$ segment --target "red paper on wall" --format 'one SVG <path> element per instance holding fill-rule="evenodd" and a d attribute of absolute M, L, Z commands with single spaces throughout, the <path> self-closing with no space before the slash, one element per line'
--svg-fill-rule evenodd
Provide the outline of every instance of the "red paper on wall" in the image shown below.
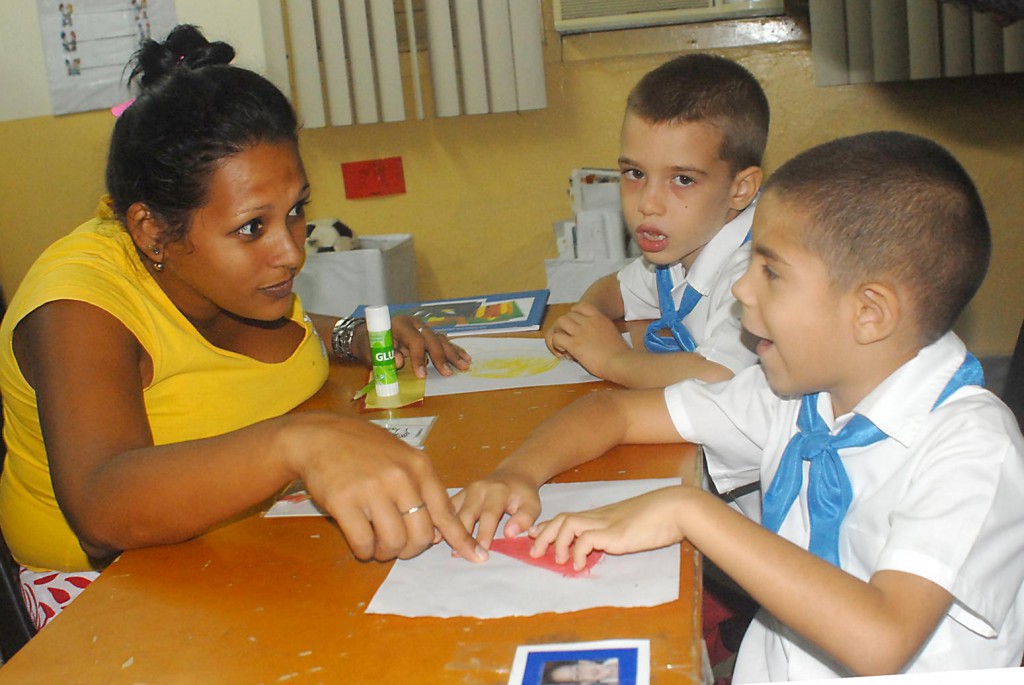
<path fill-rule="evenodd" d="M 381 159 L 342 163 L 341 165 L 346 198 L 351 199 L 399 194 L 404 194 L 406 190 L 402 160 L 400 156 Z"/>

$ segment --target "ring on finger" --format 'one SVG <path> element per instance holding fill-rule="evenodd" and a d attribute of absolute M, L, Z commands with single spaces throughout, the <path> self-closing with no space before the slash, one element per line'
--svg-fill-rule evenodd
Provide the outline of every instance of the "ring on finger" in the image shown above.
<path fill-rule="evenodd" d="M 415 513 L 426 507 L 425 502 L 421 502 L 421 503 L 417 505 L 403 511 L 401 513 L 402 516 L 410 515 Z"/>

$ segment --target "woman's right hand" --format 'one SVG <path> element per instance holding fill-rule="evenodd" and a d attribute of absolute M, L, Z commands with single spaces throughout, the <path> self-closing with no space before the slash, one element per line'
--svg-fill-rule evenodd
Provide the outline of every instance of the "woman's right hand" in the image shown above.
<path fill-rule="evenodd" d="M 470 532 L 477 526 L 477 541 L 483 547 L 488 549 L 497 531 L 498 525 L 505 514 L 511 515 L 503 530 L 504 537 L 515 537 L 530 527 L 536 520 L 541 510 L 538 488 L 529 478 L 510 471 L 499 470 L 481 480 L 472 483 L 452 498 L 463 527 Z"/>
<path fill-rule="evenodd" d="M 467 371 L 473 359 L 466 351 L 449 340 L 446 334 L 434 330 L 419 319 L 411 316 L 394 316 L 392 320 L 392 330 L 396 356 L 396 365 L 400 368 L 407 363 L 412 364 L 415 375 L 420 378 L 426 378 L 426 365 L 428 358 L 443 376 L 453 375 L 457 371 Z"/>
<path fill-rule="evenodd" d="M 301 412 L 284 417 L 288 460 L 312 497 L 339 525 L 356 557 L 362 560 L 373 559 L 380 561 L 414 557 L 442 538 L 461 556 L 474 561 L 486 561 L 487 553 L 473 538 L 458 517 L 427 456 L 396 438 L 384 429 L 365 421 L 341 417 L 327 412 Z"/>

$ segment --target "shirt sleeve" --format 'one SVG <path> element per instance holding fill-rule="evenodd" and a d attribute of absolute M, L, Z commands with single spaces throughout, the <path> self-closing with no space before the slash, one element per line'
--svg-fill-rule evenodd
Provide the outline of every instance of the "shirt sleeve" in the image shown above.
<path fill-rule="evenodd" d="M 1024 494 L 1024 442 L 1011 414 L 989 393 L 976 393 L 950 402 L 929 414 L 921 445 L 914 453 L 923 455 L 904 496 L 889 517 L 892 526 L 878 559 L 876 570 L 897 570 L 921 576 L 948 590 L 955 599 L 949 615 L 967 628 L 985 637 L 995 636 L 1013 604 L 1024 577 Z"/>
<path fill-rule="evenodd" d="M 744 333 L 740 322 L 741 306 L 732 293 L 732 286 L 746 271 L 750 256 L 749 242 L 735 252 L 723 269 L 709 295 L 709 310 L 703 338 L 694 351 L 706 359 L 726 367 L 735 374 L 757 363 L 757 357 L 748 335 Z"/>
<path fill-rule="evenodd" d="M 97 248 L 95 244 L 108 239 L 90 234 L 73 234 L 63 240 L 68 247 L 64 251 L 73 253 L 76 249 L 82 253 L 74 258 L 57 259 L 37 272 L 32 291 L 29 311 L 50 302 L 61 300 L 80 301 L 101 309 L 117 319 L 142 343 L 148 339 L 147 333 L 152 329 L 151 317 L 130 293 L 141 287 L 128 270 L 130 266 L 113 263 L 103 257 L 101 249 L 109 251 L 116 248 Z M 147 347 L 149 354 L 154 353 Z"/>
<path fill-rule="evenodd" d="M 697 380 L 686 380 L 665 388 L 666 404 L 675 427 L 684 439 L 704 446 L 708 464 L 708 473 L 721 493 L 760 479 L 763 448 L 768 438 L 776 398 L 767 385 L 759 366 L 749 368 L 727 381 L 712 384 Z"/>
<path fill-rule="evenodd" d="M 655 320 L 660 318 L 660 308 L 654 271 L 643 258 L 638 258 L 619 271 L 618 278 L 624 306 L 624 317 L 626 321 L 641 320 Z"/>

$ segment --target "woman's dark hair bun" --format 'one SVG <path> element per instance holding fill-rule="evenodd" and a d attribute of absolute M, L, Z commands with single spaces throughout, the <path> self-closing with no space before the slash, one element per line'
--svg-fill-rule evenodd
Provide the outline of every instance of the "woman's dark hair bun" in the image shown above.
<path fill-rule="evenodd" d="M 205 66 L 229 64 L 235 55 L 235 51 L 229 44 L 222 42 L 209 42 L 197 27 L 192 25 L 179 25 L 174 28 L 163 43 L 152 40 L 145 40 L 133 58 L 134 65 L 129 78 L 129 83 L 137 82 L 143 90 L 157 83 L 172 70 L 183 67 L 197 69 Z"/>

